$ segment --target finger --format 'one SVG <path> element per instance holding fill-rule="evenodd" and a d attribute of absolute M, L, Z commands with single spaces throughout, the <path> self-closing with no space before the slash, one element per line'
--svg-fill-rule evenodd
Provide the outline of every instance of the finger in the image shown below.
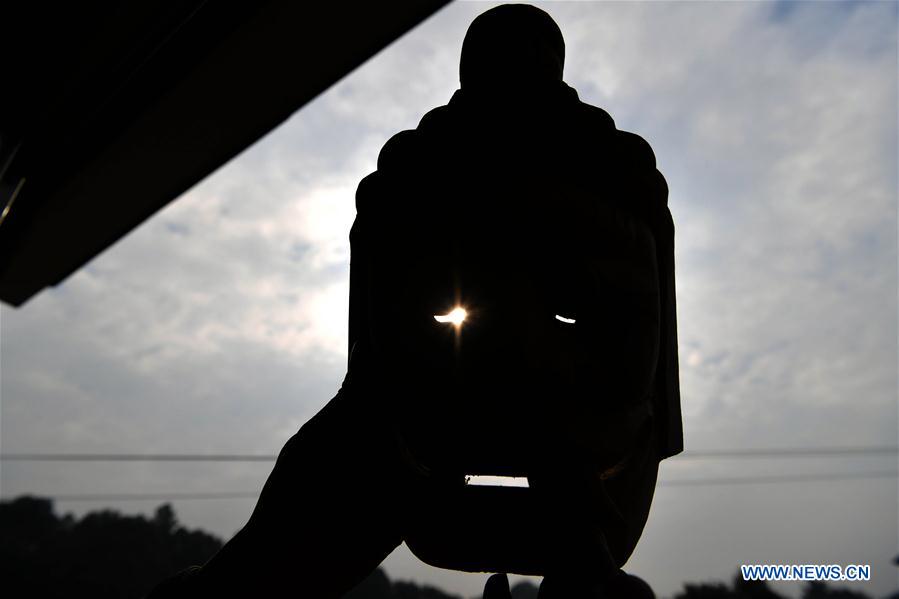
<path fill-rule="evenodd" d="M 538 599 L 606 599 L 607 596 L 602 592 L 601 585 L 597 580 L 587 580 L 579 577 L 576 579 L 563 578 L 556 576 L 549 576 L 544 578 L 540 586 L 538 594 Z"/>
<path fill-rule="evenodd" d="M 606 585 L 606 594 L 610 597 L 627 597 L 631 599 L 656 599 L 654 592 L 647 582 L 640 578 L 622 571 L 619 575 L 610 580 Z"/>
<path fill-rule="evenodd" d="M 507 574 L 502 573 L 496 574 L 489 577 L 486 583 L 483 595 L 483 599 L 511 599 L 511 593 Z"/>

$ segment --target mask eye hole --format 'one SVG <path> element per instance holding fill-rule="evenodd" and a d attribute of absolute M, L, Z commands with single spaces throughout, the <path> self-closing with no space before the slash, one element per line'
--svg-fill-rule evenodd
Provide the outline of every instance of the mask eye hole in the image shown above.
<path fill-rule="evenodd" d="M 467 316 L 467 312 L 462 306 L 457 306 L 449 312 L 445 314 L 437 314 L 432 317 L 439 323 L 450 323 L 457 327 L 461 326 Z"/>
<path fill-rule="evenodd" d="M 555 318 L 556 320 L 565 324 L 572 325 L 576 323 L 576 319 L 575 318 L 567 317 L 556 313 Z"/>

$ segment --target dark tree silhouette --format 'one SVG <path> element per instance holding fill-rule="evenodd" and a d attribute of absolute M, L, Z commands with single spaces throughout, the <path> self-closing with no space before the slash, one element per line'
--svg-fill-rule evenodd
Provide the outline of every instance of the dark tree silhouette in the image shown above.
<path fill-rule="evenodd" d="M 803 588 L 802 599 L 869 599 L 872 597 L 865 593 L 848 589 L 837 589 L 829 588 L 824 582 L 810 582 Z"/>
<path fill-rule="evenodd" d="M 221 546 L 223 541 L 205 532 L 187 530 L 179 525 L 170 505 L 161 505 L 151 520 L 141 516 L 127 516 L 108 510 L 90 513 L 78 521 L 70 515 L 59 517 L 54 513 L 53 502 L 48 499 L 24 496 L 8 502 L 0 502 L 0 578 L 5 596 L 54 598 L 58 597 L 139 598 L 146 594 L 159 580 L 192 564 L 206 562 Z"/>
<path fill-rule="evenodd" d="M 51 499 L 25 496 L 0 504 L 0 579 L 3 596 L 54 598 L 89 597 L 96 599 L 137 599 L 144 596 L 159 580 L 194 564 L 206 562 L 222 545 L 222 540 L 202 531 L 190 531 L 179 525 L 174 509 L 168 504 L 161 505 L 152 517 L 128 516 L 109 510 L 87 513 L 80 521 L 69 515 L 57 516 Z M 378 568 L 358 586 L 346 595 L 346 599 L 462 599 L 430 586 L 422 586 L 409 582 L 391 582 L 382 569 Z"/>
<path fill-rule="evenodd" d="M 745 581 L 739 572 L 734 577 L 733 582 L 734 596 L 743 599 L 786 599 L 784 596 L 770 589 L 767 582 L 761 581 Z"/>
<path fill-rule="evenodd" d="M 786 596 L 772 590 L 766 582 L 760 581 L 744 581 L 739 572 L 735 576 L 731 587 L 719 582 L 693 583 L 685 583 L 684 590 L 674 596 L 674 599 L 786 599 Z M 803 588 L 801 599 L 871 599 L 870 595 L 860 591 L 841 588 L 833 588 L 822 582 L 809 582 Z M 897 599 L 899 594 L 891 596 Z"/>

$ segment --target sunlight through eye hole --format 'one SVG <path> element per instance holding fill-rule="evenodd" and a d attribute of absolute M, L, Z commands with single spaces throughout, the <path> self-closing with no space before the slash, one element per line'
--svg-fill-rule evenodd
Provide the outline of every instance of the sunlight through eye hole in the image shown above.
<path fill-rule="evenodd" d="M 461 326 L 467 315 L 467 311 L 461 307 L 456 307 L 448 313 L 443 315 L 434 315 L 434 319 L 439 323 L 450 323 L 457 327 Z"/>
<path fill-rule="evenodd" d="M 568 324 L 575 324 L 576 320 L 577 319 L 571 318 L 569 318 L 556 314 L 555 319 L 561 322 Z"/>

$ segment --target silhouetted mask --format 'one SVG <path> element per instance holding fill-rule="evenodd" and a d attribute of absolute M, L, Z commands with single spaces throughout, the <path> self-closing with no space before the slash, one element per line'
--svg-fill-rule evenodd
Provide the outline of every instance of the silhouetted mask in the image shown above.
<path fill-rule="evenodd" d="M 425 117 L 417 130 L 396 135 L 380 153 L 377 174 L 360 187 L 357 203 L 366 232 L 363 251 L 354 240 L 355 279 L 352 304 L 366 310 L 351 317 L 356 333 L 363 326 L 377 360 L 376 371 L 392 394 L 397 421 L 414 457 L 434 471 L 513 476 L 579 461 L 604 470 L 620 461 L 631 439 L 620 421 L 632 412 L 645 418 L 658 355 L 660 287 L 653 235 L 650 227 L 618 204 L 632 199 L 640 186 L 624 180 L 634 165 L 619 166 L 611 119 L 594 121 L 561 81 L 565 47 L 560 30 L 547 13 L 528 5 L 504 5 L 487 11 L 472 22 L 463 44 L 460 71 L 464 94 Z M 458 443 L 460 430 L 466 431 L 466 443 Z M 497 109 L 478 113 L 486 103 Z"/>
<path fill-rule="evenodd" d="M 596 568 L 607 552 L 601 530 L 605 518 L 617 510 L 605 494 L 603 476 L 615 474 L 649 438 L 656 414 L 668 425 L 666 406 L 674 405 L 671 447 L 677 452 L 680 437 L 670 220 L 665 208 L 667 189 L 648 144 L 636 136 L 619 132 L 607 113 L 580 102 L 575 91 L 563 84 L 564 42 L 559 28 L 545 12 L 528 5 L 505 5 L 488 10 L 472 23 L 463 43 L 460 70 L 461 86 L 447 105 L 430 111 L 415 130 L 395 134 L 378 157 L 378 170 L 360 183 L 352 239 L 350 342 L 370 352 L 371 401 L 380 401 L 417 471 L 430 473 L 428 483 L 408 496 L 405 542 L 418 557 L 439 567 L 541 574 L 557 569 Z M 527 491 L 465 485 L 465 475 L 527 476 L 532 485 Z"/>
<path fill-rule="evenodd" d="M 463 90 L 490 95 L 514 97 L 520 101 L 522 92 L 535 92 L 556 86 L 562 81 L 565 51 L 564 41 L 558 26 L 546 12 L 529 5 L 501 5 L 485 12 L 476 18 L 469 28 L 463 42 L 460 66 L 460 80 Z"/>

